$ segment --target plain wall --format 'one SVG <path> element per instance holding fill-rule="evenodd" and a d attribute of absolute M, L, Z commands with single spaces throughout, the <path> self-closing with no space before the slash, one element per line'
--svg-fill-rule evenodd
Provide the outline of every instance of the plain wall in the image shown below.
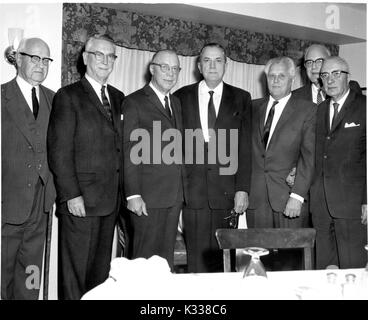
<path fill-rule="evenodd" d="M 339 55 L 346 60 L 350 67 L 351 79 L 358 81 L 361 87 L 367 87 L 366 80 L 367 75 L 366 72 L 367 65 L 366 63 L 367 51 L 366 42 L 363 43 L 350 44 L 344 45 L 340 45 Z"/>

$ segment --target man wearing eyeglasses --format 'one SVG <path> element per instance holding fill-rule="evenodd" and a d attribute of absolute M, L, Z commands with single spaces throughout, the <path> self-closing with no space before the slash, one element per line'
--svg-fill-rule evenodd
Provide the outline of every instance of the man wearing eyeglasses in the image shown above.
<path fill-rule="evenodd" d="M 155 53 L 149 66 L 151 81 L 141 89 L 129 95 L 123 103 L 124 175 L 125 194 L 127 198 L 127 207 L 130 211 L 129 217 L 131 229 L 131 250 L 129 257 L 134 258 L 142 257 L 148 258 L 154 255 L 158 255 L 166 259 L 173 271 L 173 265 L 174 249 L 180 210 L 182 209 L 183 196 L 181 144 L 181 137 L 182 123 L 180 101 L 170 93 L 177 81 L 180 70 L 180 65 L 176 52 L 169 50 L 163 50 Z M 175 145 L 173 157 L 163 151 Z M 143 153 L 141 157 L 138 148 Z"/>
<path fill-rule="evenodd" d="M 345 60 L 339 57 L 330 57 L 325 59 L 320 71 L 320 76 L 327 94 L 331 97 L 325 101 L 318 107 L 316 128 L 316 165 L 314 177 L 310 192 L 312 220 L 317 231 L 316 244 L 316 258 L 317 268 L 323 269 L 330 265 L 335 265 L 341 268 L 359 268 L 365 266 L 367 255 L 363 247 L 367 244 L 367 228 L 363 225 L 367 223 L 366 157 L 366 97 L 357 93 L 349 88 L 349 67 Z"/>
<path fill-rule="evenodd" d="M 62 88 L 55 94 L 48 133 L 49 164 L 54 175 L 57 194 L 57 214 L 59 218 L 59 254 L 60 266 L 59 299 L 79 299 L 86 292 L 104 281 L 109 274 L 114 229 L 122 197 L 122 151 L 121 106 L 124 98 L 124 94 L 106 82 L 114 66 L 115 56 L 115 45 L 110 37 L 103 35 L 91 36 L 87 41 L 83 55 L 83 60 L 86 67 L 86 74 L 80 81 Z"/>
<path fill-rule="evenodd" d="M 251 98 L 248 92 L 225 83 L 223 79 L 227 66 L 227 57 L 224 49 L 219 43 L 208 43 L 201 50 L 198 60 L 198 68 L 203 77 L 201 81 L 181 88 L 175 93 L 179 98 L 182 104 L 184 129 L 199 131 L 202 139 L 196 139 L 196 144 L 204 149 L 204 160 L 201 161 L 200 153 L 196 147 L 189 155 L 190 150 L 185 150 L 187 156 L 193 159 L 193 163 L 186 163 L 185 198 L 185 206 L 183 211 L 184 234 L 186 243 L 189 272 L 219 272 L 223 270 L 222 253 L 218 246 L 215 235 L 216 229 L 229 227 L 226 219 L 231 212 L 242 213 L 247 209 L 251 169 Z M 222 164 L 219 160 L 221 154 L 230 154 L 229 158 L 236 164 L 236 171 L 221 174 Z M 220 130 L 226 133 L 225 141 L 220 142 L 219 135 Z M 230 138 L 232 131 L 236 136 L 236 145 Z M 191 142 L 192 138 L 186 137 L 186 144 Z"/>
<path fill-rule="evenodd" d="M 16 54 L 16 64 L 17 74 L 16 78 L 1 86 L 2 178 L 2 197 L 1 218 L 2 222 L 1 275 L 1 299 L 38 299 L 39 293 L 40 278 L 42 269 L 42 256 L 46 235 L 47 213 L 51 211 L 56 196 L 52 174 L 49 169 L 47 159 L 46 136 L 52 102 L 55 93 L 42 85 L 47 76 L 51 60 L 49 46 L 42 40 L 38 38 L 29 38 L 21 41 Z"/>

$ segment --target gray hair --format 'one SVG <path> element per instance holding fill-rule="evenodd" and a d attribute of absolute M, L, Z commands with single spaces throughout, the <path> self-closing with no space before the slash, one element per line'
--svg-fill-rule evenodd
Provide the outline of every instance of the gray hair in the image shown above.
<path fill-rule="evenodd" d="M 335 61 L 336 61 L 343 66 L 343 70 L 344 68 L 347 69 L 342 71 L 350 72 L 349 70 L 349 66 L 345 59 L 344 59 L 339 56 L 329 56 L 331 57 L 328 57 L 324 60 L 323 64 L 324 64 L 328 61 L 334 60 Z"/>
<path fill-rule="evenodd" d="M 272 65 L 277 64 L 285 64 L 287 67 L 288 72 L 290 76 L 294 77 L 296 74 L 296 67 L 294 62 L 290 57 L 283 56 L 279 57 L 278 57 L 270 59 L 266 64 L 264 70 L 264 71 L 267 76 Z"/>
<path fill-rule="evenodd" d="M 113 39 L 109 36 L 105 34 L 95 34 L 97 35 L 93 35 L 88 38 L 85 44 L 85 50 L 89 51 L 88 50 L 92 44 L 94 40 L 103 40 L 112 43 L 114 46 L 115 48 L 115 43 Z"/>
<path fill-rule="evenodd" d="M 304 60 L 305 58 L 309 52 L 309 51 L 313 49 L 318 48 L 323 52 L 327 55 L 325 56 L 331 56 L 330 50 L 325 46 L 320 44 L 313 44 L 311 45 L 307 48 L 306 49 L 304 55 Z"/>

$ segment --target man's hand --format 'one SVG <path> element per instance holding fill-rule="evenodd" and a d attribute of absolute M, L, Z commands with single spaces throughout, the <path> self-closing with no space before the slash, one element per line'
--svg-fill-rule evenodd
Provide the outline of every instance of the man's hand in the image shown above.
<path fill-rule="evenodd" d="M 142 198 L 140 197 L 136 197 L 128 200 L 127 208 L 134 213 L 139 216 L 143 215 L 148 216 L 147 210 L 146 209 L 146 205 Z"/>
<path fill-rule="evenodd" d="M 78 197 L 71 199 L 67 201 L 67 205 L 69 212 L 73 215 L 77 217 L 85 217 L 86 215 L 86 214 L 83 197 L 82 196 L 78 196 Z"/>
<path fill-rule="evenodd" d="M 361 208 L 362 212 L 361 219 L 362 224 L 365 224 L 366 226 L 367 222 L 367 204 L 363 204 Z"/>
<path fill-rule="evenodd" d="M 238 191 L 235 193 L 234 202 L 234 209 L 236 213 L 241 213 L 245 212 L 248 207 L 249 204 L 248 193 L 243 191 Z"/>
<path fill-rule="evenodd" d="M 284 215 L 290 218 L 295 218 L 300 216 L 302 206 L 302 202 L 292 197 L 289 197 L 287 204 L 284 211 Z"/>
<path fill-rule="evenodd" d="M 288 175 L 286 179 L 286 183 L 287 183 L 289 187 L 293 187 L 295 181 L 296 167 L 292 168 L 292 169 Z"/>

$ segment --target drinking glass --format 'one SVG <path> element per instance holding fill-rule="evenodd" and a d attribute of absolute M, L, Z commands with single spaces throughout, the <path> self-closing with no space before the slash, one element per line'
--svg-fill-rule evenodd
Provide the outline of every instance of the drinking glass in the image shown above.
<path fill-rule="evenodd" d="M 267 278 L 266 270 L 265 269 L 263 264 L 260 259 L 260 256 L 266 255 L 270 252 L 267 249 L 258 247 L 248 247 L 244 249 L 244 253 L 251 256 L 251 258 L 249 262 L 244 271 L 243 278 L 248 277 L 255 276 L 259 276 Z"/>

